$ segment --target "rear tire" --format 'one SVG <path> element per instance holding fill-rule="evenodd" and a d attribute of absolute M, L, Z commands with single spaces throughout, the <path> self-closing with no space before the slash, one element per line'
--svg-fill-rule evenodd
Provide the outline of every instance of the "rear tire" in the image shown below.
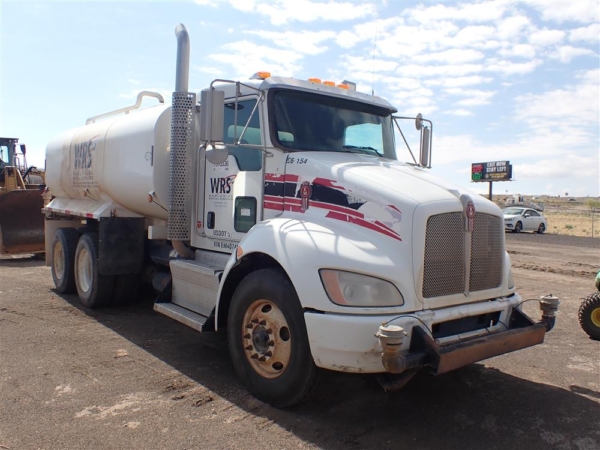
<path fill-rule="evenodd" d="M 75 256 L 79 235 L 74 228 L 58 228 L 55 233 L 51 251 L 51 270 L 52 276 L 57 292 L 64 294 L 74 293 L 76 289 L 74 270 L 75 260 Z"/>
<path fill-rule="evenodd" d="M 537 232 L 538 234 L 542 234 L 545 232 L 545 228 L 546 229 L 544 224 L 542 223 L 541 223 L 538 228 Z"/>
<path fill-rule="evenodd" d="M 306 400 L 316 385 L 318 370 L 314 363 L 310 349 L 302 307 L 292 284 L 281 271 L 274 269 L 262 269 L 250 274 L 243 279 L 233 295 L 228 316 L 228 337 L 230 353 L 235 370 L 249 391 L 257 398 L 276 407 L 282 408 L 294 406 Z"/>
<path fill-rule="evenodd" d="M 79 239 L 75 256 L 75 280 L 78 294 L 81 302 L 85 307 L 94 308 L 104 306 L 110 302 L 114 290 L 115 276 L 108 276 L 100 274 L 98 270 L 98 233 L 86 233 Z"/>
<path fill-rule="evenodd" d="M 584 299 L 579 309 L 578 318 L 582 329 L 588 334 L 591 339 L 600 340 L 600 292 L 589 295 L 589 296 Z"/>

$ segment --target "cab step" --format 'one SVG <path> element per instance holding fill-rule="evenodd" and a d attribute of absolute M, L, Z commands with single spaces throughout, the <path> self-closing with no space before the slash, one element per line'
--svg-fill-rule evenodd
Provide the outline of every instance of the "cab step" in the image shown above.
<path fill-rule="evenodd" d="M 201 332 L 205 331 L 204 327 L 208 320 L 208 317 L 202 315 L 172 303 L 154 303 L 154 310 Z"/>

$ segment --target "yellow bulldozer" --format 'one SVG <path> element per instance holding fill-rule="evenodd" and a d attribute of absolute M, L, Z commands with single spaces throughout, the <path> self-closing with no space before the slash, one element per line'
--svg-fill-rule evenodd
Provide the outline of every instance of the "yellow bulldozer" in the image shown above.
<path fill-rule="evenodd" d="M 0 138 L 0 254 L 31 253 L 44 253 L 44 217 L 41 211 L 45 203 L 42 196 L 45 186 L 45 172 L 35 167 L 27 165 L 26 154 L 26 145 L 18 143 L 18 138 Z"/>

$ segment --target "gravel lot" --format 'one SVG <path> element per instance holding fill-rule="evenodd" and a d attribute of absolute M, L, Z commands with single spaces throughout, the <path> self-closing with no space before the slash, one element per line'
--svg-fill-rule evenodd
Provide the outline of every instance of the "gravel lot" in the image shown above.
<path fill-rule="evenodd" d="M 562 300 L 557 325 L 543 345 L 488 360 L 436 378 L 422 372 L 401 391 L 387 395 L 371 376 L 325 373 L 317 395 L 305 405 L 291 410 L 277 410 L 254 399 L 240 386 L 228 357 L 226 338 L 221 334 L 201 334 L 152 311 L 151 299 L 124 307 L 91 311 L 81 308 L 76 297 L 55 294 L 49 269 L 39 260 L 29 257 L 0 259 L 0 449 L 299 449 L 519 449 L 596 450 L 600 448 L 600 342 L 589 340 L 577 323 L 577 312 L 581 299 L 594 291 L 593 276 L 600 267 L 600 239 L 548 235 L 506 234 L 507 246 L 512 258 L 516 283 L 523 298 L 535 298 L 551 292 Z M 524 309 L 537 319 L 539 315 L 536 302 L 529 302 Z"/>

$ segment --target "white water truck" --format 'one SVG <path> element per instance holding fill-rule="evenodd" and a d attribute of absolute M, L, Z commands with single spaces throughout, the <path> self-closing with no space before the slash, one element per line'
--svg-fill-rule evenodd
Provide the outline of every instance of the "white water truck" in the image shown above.
<path fill-rule="evenodd" d="M 84 306 L 92 308 L 133 298 L 141 280 L 150 281 L 159 293 L 153 309 L 201 332 L 226 330 L 234 367 L 247 388 L 259 399 L 281 408 L 298 404 L 309 395 L 321 370 L 380 374 L 386 389 L 399 388 L 423 367 L 439 375 L 476 361 L 542 343 L 546 332 L 553 327 L 559 300 L 549 295 L 540 299 L 541 321 L 533 321 L 520 310 L 523 301 L 516 291 L 505 246 L 502 210 L 482 197 L 430 175 L 431 123 L 420 116 L 411 119 L 420 132 L 420 153 L 411 163 L 398 162 L 395 135 L 403 136 L 395 108 L 382 98 L 357 92 L 352 82 L 334 83 L 278 77 L 259 72 L 248 81 L 215 80 L 198 96 L 188 91 L 189 37 L 183 24 L 175 28 L 178 42 L 176 84 L 171 107 L 157 94 L 141 93 L 136 105 L 89 119 L 85 126 L 58 135 L 47 147 L 47 183 L 54 198 L 45 209 L 47 259 L 58 293 L 76 292 Z M 138 108 L 144 95 L 156 96 L 160 104 L 144 109 Z"/>

